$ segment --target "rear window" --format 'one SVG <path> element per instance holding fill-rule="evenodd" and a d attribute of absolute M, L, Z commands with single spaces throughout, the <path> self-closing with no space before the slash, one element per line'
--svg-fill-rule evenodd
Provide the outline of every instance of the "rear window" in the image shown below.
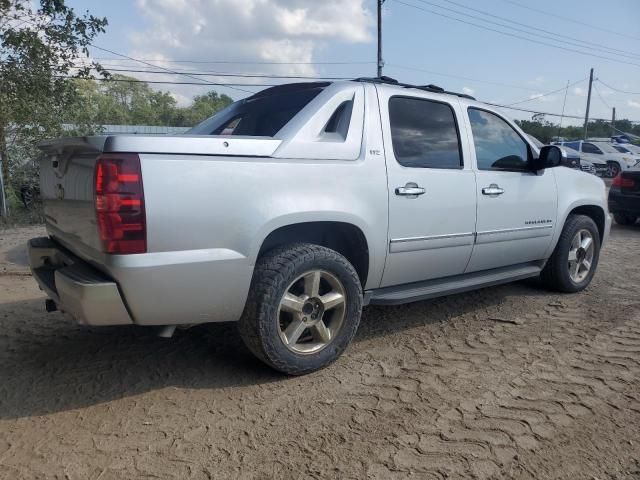
<path fill-rule="evenodd" d="M 324 82 L 293 84 L 270 88 L 245 99 L 236 102 L 186 132 L 187 135 L 234 135 L 272 137 L 323 90 L 330 83 Z"/>

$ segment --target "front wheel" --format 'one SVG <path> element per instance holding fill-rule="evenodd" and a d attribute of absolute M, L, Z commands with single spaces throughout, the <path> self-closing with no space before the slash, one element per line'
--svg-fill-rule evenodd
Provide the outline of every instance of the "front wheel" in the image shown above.
<path fill-rule="evenodd" d="M 611 161 L 607 162 L 607 174 L 606 174 L 608 178 L 614 178 L 620 173 L 621 169 L 620 165 L 616 162 Z"/>
<path fill-rule="evenodd" d="M 258 260 L 245 309 L 239 323 L 240 334 L 248 348 L 260 359 L 275 369 L 287 374 L 298 375 L 309 373 L 327 366 L 338 358 L 350 343 L 356 332 L 360 319 L 362 307 L 362 291 L 359 278 L 353 266 L 340 254 L 330 249 L 312 244 L 294 244 L 271 251 Z"/>
<path fill-rule="evenodd" d="M 570 215 L 565 224 L 555 249 L 542 272 L 542 280 L 548 287 L 562 292 L 571 293 L 579 292 L 588 286 L 594 275 L 598 263 L 600 250 L 600 236 L 596 225 L 591 218 L 583 215 Z"/>

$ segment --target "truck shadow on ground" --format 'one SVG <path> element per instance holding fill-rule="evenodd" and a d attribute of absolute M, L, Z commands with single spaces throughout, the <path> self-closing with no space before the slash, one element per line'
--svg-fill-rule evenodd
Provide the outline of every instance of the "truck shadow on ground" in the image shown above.
<path fill-rule="evenodd" d="M 25 267 L 29 267 L 29 261 L 28 256 L 27 249 L 26 245 L 19 245 L 14 247 L 7 251 L 5 255 L 5 259 L 10 263 L 21 266 Z"/>
<path fill-rule="evenodd" d="M 58 313 L 46 314 L 43 310 L 43 299 L 0 304 L 0 419 L 12 419 L 82 408 L 167 387 L 213 390 L 233 386 L 244 386 L 276 382 L 286 382 L 288 378 L 273 371 L 254 358 L 245 348 L 237 333 L 235 324 L 211 324 L 180 331 L 171 340 L 157 337 L 154 330 L 140 327 L 110 327 L 94 328 L 78 326 Z M 524 283 L 518 283 L 427 301 L 392 307 L 367 307 L 355 342 L 445 321 L 483 307 L 496 306 L 510 297 L 537 296 L 549 294 Z"/>

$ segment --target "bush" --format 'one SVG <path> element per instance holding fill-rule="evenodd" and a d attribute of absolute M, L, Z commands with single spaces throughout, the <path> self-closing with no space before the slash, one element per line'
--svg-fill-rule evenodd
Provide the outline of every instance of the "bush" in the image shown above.
<path fill-rule="evenodd" d="M 11 186 L 7 186 L 6 191 L 7 204 L 9 212 L 7 217 L 0 216 L 0 227 L 7 227 L 25 225 L 38 225 L 44 223 L 44 216 L 41 202 L 35 202 L 29 209 L 25 208 L 20 197 Z"/>

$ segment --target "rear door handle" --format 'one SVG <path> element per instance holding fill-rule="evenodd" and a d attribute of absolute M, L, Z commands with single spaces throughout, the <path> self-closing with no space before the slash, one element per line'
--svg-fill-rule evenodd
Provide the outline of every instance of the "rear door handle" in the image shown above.
<path fill-rule="evenodd" d="M 492 184 L 488 187 L 484 187 L 482 190 L 483 195 L 494 196 L 502 195 L 505 191 L 496 184 Z"/>
<path fill-rule="evenodd" d="M 425 193 L 427 193 L 425 189 L 412 182 L 408 182 L 404 187 L 397 187 L 395 190 L 395 194 L 399 196 L 403 196 L 416 197 Z"/>

